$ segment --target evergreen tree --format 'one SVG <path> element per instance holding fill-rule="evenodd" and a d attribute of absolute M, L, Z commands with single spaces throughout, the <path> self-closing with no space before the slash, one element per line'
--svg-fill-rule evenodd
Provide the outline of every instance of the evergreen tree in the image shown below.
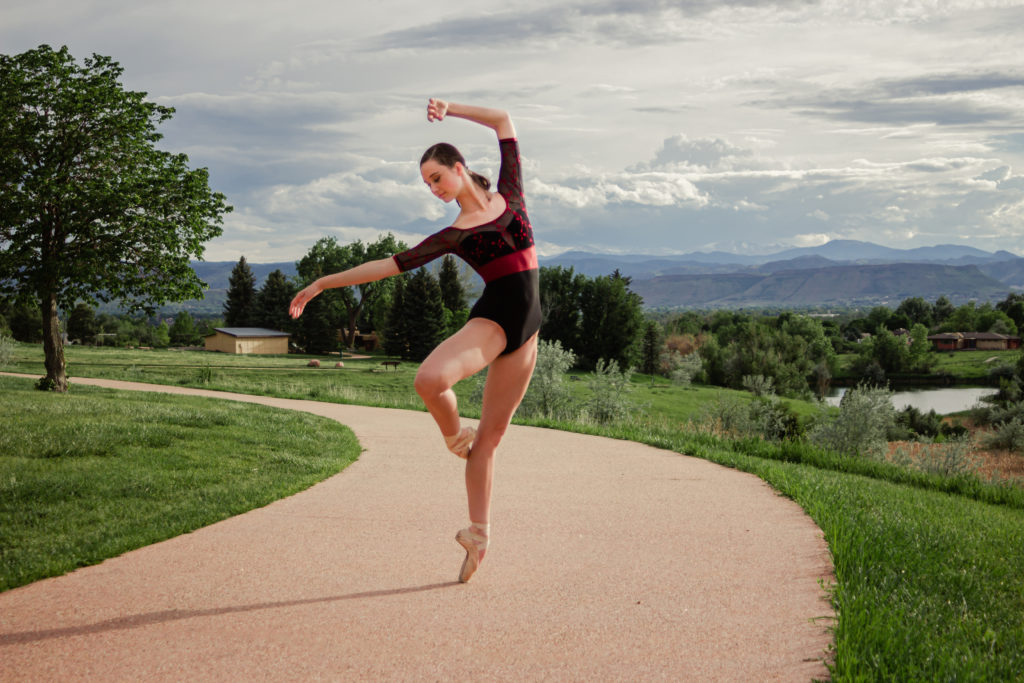
<path fill-rule="evenodd" d="M 321 354 L 339 350 L 338 333 L 338 328 L 335 323 L 336 317 L 331 314 L 331 301 L 325 295 L 330 292 L 325 292 L 309 302 L 294 328 L 295 342 L 309 354 Z"/>
<path fill-rule="evenodd" d="M 392 295 L 392 301 L 384 331 L 383 347 L 388 356 L 406 357 L 408 345 L 408 326 L 406 320 L 404 306 L 404 299 L 407 281 L 409 276 L 403 274 L 393 278 L 395 284 Z"/>
<path fill-rule="evenodd" d="M 453 314 L 467 307 L 467 295 L 466 290 L 461 281 L 458 265 L 455 258 L 450 254 L 443 257 L 438 278 L 442 296 L 443 305 Z"/>
<path fill-rule="evenodd" d="M 255 280 L 251 269 L 243 255 L 232 270 L 229 280 L 229 288 L 224 308 L 225 325 L 229 327 L 253 327 L 256 316 L 255 297 Z"/>
<path fill-rule="evenodd" d="M 256 296 L 256 326 L 281 331 L 290 332 L 293 328 L 293 322 L 288 312 L 288 307 L 297 290 L 279 268 L 269 274 Z"/>
<path fill-rule="evenodd" d="M 641 372 L 650 375 L 652 384 L 659 367 L 661 346 L 661 334 L 660 327 L 657 322 L 650 320 L 645 325 L 641 348 Z"/>
<path fill-rule="evenodd" d="M 414 361 L 422 361 L 444 338 L 444 309 L 440 288 L 436 278 L 425 269 L 420 268 L 408 281 L 403 298 L 404 321 L 407 326 L 408 345 L 405 357 Z"/>

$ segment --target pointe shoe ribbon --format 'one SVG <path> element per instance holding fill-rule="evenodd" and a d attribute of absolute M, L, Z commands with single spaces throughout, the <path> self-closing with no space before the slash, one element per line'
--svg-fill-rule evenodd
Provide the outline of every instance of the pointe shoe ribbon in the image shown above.
<path fill-rule="evenodd" d="M 472 427 L 463 427 L 457 434 L 444 437 L 447 446 L 450 451 L 462 459 L 467 459 L 477 431 Z"/>

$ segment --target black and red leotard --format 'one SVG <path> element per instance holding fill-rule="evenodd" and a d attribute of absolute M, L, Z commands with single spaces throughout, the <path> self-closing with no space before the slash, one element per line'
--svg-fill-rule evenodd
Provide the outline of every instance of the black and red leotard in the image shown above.
<path fill-rule="evenodd" d="M 501 326 L 506 336 L 505 354 L 515 351 L 539 330 L 541 321 L 537 259 L 532 230 L 525 207 L 520 158 L 517 141 L 513 138 L 500 140 L 501 162 L 497 190 L 506 201 L 506 210 L 495 220 L 470 228 L 447 227 L 428 237 L 415 247 L 393 256 L 400 271 L 404 272 L 421 266 L 445 254 L 452 253 L 466 261 L 485 281 L 485 290 L 470 312 L 470 318 L 478 317 L 492 320 Z"/>

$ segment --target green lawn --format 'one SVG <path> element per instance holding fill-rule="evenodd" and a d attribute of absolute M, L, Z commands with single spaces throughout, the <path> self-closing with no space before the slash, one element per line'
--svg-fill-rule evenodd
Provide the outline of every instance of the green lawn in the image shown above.
<path fill-rule="evenodd" d="M 932 352 L 935 363 L 931 372 L 935 375 L 950 375 L 958 382 L 967 384 L 974 383 L 986 383 L 990 369 L 1005 364 L 1015 364 L 1021 355 L 1021 350 L 995 351 L 976 351 Z M 839 356 L 840 366 L 838 378 L 847 378 L 848 369 L 856 358 L 856 354 L 843 354 Z"/>
<path fill-rule="evenodd" d="M 685 420 L 725 393 L 708 387 L 680 388 L 636 376 L 632 398 L 643 407 L 626 423 L 608 427 L 545 422 L 545 426 L 635 440 L 752 472 L 801 505 L 825 533 L 837 574 L 831 595 L 837 612 L 833 674 L 835 681 L 1024 681 L 1024 489 L 991 485 L 967 474 L 948 479 L 872 460 L 827 454 L 800 443 L 773 444 L 755 439 L 731 440 L 687 430 Z M 379 373 L 379 359 L 347 362 L 344 370 L 305 368 L 305 357 L 233 358 L 217 355 L 70 349 L 71 374 L 103 376 L 333 400 L 420 407 L 411 386 L 416 366 L 404 363 L 397 372 Z M 22 345 L 18 347 L 17 370 L 42 374 L 41 349 Z M 43 395 L 56 403 L 81 395 L 86 402 L 103 395 L 75 386 L 67 397 Z M 96 428 L 95 444 L 106 443 L 102 425 L 121 418 L 111 412 Z M 585 382 L 571 382 L 574 391 L 583 393 Z M 111 519 L 103 523 L 115 528 L 127 522 Z M 20 441 L 38 438 L 25 432 Z M 62 462 L 75 462 L 69 453 Z"/>
<path fill-rule="evenodd" d="M 343 469 L 359 455 L 360 447 L 349 429 L 333 421 L 303 413 L 219 400 L 148 393 L 123 392 L 80 386 L 65 395 L 36 391 L 28 379 L 0 377 L 0 514 L 0 591 L 65 572 L 192 530 L 263 505 L 306 488 Z"/>

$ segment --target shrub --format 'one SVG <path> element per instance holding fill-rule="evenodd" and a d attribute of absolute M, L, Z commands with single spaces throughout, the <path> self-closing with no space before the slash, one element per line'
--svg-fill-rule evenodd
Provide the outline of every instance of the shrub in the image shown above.
<path fill-rule="evenodd" d="M 0 333 L 0 367 L 6 367 L 11 361 L 13 357 L 15 346 L 14 340 L 6 334 Z"/>
<path fill-rule="evenodd" d="M 661 370 L 675 385 L 688 386 L 692 381 L 694 376 L 701 371 L 702 361 L 699 354 L 695 352 L 684 355 L 672 348 L 662 353 L 660 359 Z"/>
<path fill-rule="evenodd" d="M 588 384 L 591 394 L 586 403 L 586 411 L 590 418 L 601 424 L 606 424 L 625 417 L 633 406 L 626 396 L 632 389 L 630 381 L 633 372 L 632 367 L 621 371 L 616 360 L 607 362 L 603 359 L 599 359 L 594 371 L 588 378 Z"/>
<path fill-rule="evenodd" d="M 895 421 L 895 411 L 891 402 L 892 392 L 886 388 L 869 387 L 861 384 L 845 393 L 841 402 L 839 413 L 834 419 L 823 415 L 807 436 L 814 445 L 839 453 L 854 456 L 859 455 L 878 458 L 884 457 L 887 449 L 887 433 Z"/>
<path fill-rule="evenodd" d="M 732 436 L 741 438 L 754 437 L 772 441 L 799 439 L 802 435 L 802 427 L 798 416 L 788 403 L 783 402 L 774 397 L 765 397 L 747 401 L 736 398 L 724 398 L 711 403 L 705 410 L 702 417 L 703 426 L 713 431 L 723 432 Z"/>
<path fill-rule="evenodd" d="M 570 349 L 564 349 L 559 340 L 551 341 L 541 340 L 538 345 L 537 363 L 527 392 L 520 407 L 521 414 L 525 416 L 559 419 L 570 419 L 579 412 L 564 381 L 566 372 L 575 364 L 575 355 Z M 478 400 L 482 400 L 482 385 L 480 385 L 480 396 Z"/>
<path fill-rule="evenodd" d="M 989 449 L 1008 449 L 1017 452 L 1024 452 L 1024 417 L 1016 416 L 1011 419 L 998 425 L 983 441 L 983 447 Z"/>
<path fill-rule="evenodd" d="M 774 381 L 772 377 L 766 377 L 757 373 L 756 375 L 744 375 L 742 378 L 742 386 L 747 390 L 759 397 L 774 395 Z"/>

